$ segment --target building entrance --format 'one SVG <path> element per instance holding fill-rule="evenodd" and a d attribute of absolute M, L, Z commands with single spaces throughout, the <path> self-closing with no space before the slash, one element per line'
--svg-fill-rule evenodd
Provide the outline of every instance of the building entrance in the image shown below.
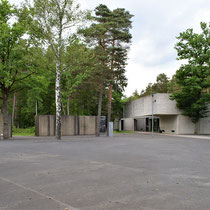
<path fill-rule="evenodd" d="M 158 118 L 154 118 L 153 121 L 153 131 L 155 132 L 159 132 L 160 128 L 160 119 Z M 152 130 L 152 119 L 150 118 L 146 118 L 146 131 L 151 132 Z"/>

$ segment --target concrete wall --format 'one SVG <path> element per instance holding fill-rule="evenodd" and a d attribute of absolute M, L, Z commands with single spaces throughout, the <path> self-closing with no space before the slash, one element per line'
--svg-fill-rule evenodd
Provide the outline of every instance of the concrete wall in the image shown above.
<path fill-rule="evenodd" d="M 35 135 L 38 136 L 54 136 L 55 134 L 55 116 L 53 115 L 38 115 L 37 117 L 36 115 L 35 122 Z"/>
<path fill-rule="evenodd" d="M 77 135 L 78 131 L 77 133 L 78 128 L 77 123 L 77 117 L 73 116 L 62 116 L 62 120 L 61 135 L 65 136 L 76 135 Z"/>
<path fill-rule="evenodd" d="M 164 133 L 170 134 L 171 133 L 178 134 L 179 130 L 178 132 L 178 116 L 176 115 L 172 115 L 170 116 L 161 116 L 160 119 L 160 130 L 164 130 Z"/>
<path fill-rule="evenodd" d="M 157 102 L 154 102 L 154 114 L 159 115 L 176 115 L 181 114 L 181 112 L 176 106 L 176 102 L 174 99 L 173 101 L 169 99 L 170 94 L 160 93 L 158 94 L 154 94 L 154 100 Z"/>
<path fill-rule="evenodd" d="M 3 116 L 4 115 L 0 114 L 0 139 L 2 137 L 1 134 L 3 135 Z M 9 136 L 12 137 L 12 127 L 11 122 L 12 124 L 11 120 L 11 116 L 9 114 Z"/>
<path fill-rule="evenodd" d="M 188 117 L 181 115 L 179 115 L 178 118 L 178 134 L 194 134 L 194 128 L 195 126 L 193 122 L 192 124 L 192 120 Z"/>
<path fill-rule="evenodd" d="M 203 118 L 199 120 L 199 134 L 207 134 L 205 135 L 210 134 L 210 117 L 205 117 L 207 118 Z"/>
<path fill-rule="evenodd" d="M 96 133 L 96 117 L 94 116 L 80 116 L 79 119 L 79 135 L 91 135 Z"/>
<path fill-rule="evenodd" d="M 129 131 L 134 131 L 134 119 L 132 118 L 125 118 L 123 119 L 122 119 L 124 123 L 124 129 L 122 130 Z"/>
<path fill-rule="evenodd" d="M 199 121 L 199 134 L 210 134 L 210 111 L 209 113 L 208 111 L 207 116 L 206 118 L 201 118 Z M 210 110 L 210 106 L 209 105 L 208 110 Z"/>
<path fill-rule="evenodd" d="M 62 116 L 62 122 L 61 131 L 63 136 L 78 135 L 94 135 L 96 131 L 96 117 L 94 116 L 78 116 L 80 117 L 72 116 Z M 55 136 L 55 116 L 53 115 L 39 115 L 37 116 L 36 117 L 36 124 L 35 122 L 36 128 L 36 136 Z"/>
<path fill-rule="evenodd" d="M 135 100 L 128 103 L 124 106 L 124 110 L 123 117 L 126 118 L 136 117 L 143 116 L 152 115 L 152 96 L 150 95 L 151 96 L 146 96 Z M 156 94 L 154 94 L 153 100 L 155 101 L 154 104 L 154 114 L 157 115 L 177 115 L 181 113 L 177 108 L 176 106 L 176 102 L 169 99 L 170 94 L 160 93 Z"/>

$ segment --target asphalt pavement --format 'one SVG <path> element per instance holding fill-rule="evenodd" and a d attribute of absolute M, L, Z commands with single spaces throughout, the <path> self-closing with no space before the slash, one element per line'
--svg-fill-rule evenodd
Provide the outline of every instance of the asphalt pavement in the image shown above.
<path fill-rule="evenodd" d="M 61 141 L 54 140 L 54 137 L 15 137 L 11 140 L 0 140 L 0 210 L 102 210 L 210 210 L 210 138 L 176 137 L 177 136 L 155 135 L 139 134 L 135 134 L 117 135 L 113 137 L 101 137 L 97 138 L 93 136 L 67 137 L 63 137 Z"/>

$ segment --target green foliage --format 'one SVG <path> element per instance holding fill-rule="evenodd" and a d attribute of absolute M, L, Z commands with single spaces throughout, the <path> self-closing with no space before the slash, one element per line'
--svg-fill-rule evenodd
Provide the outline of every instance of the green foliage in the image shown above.
<path fill-rule="evenodd" d="M 0 62 L 0 87 L 3 89 L 7 89 L 7 92 L 11 92 L 15 89 L 14 86 L 15 84 L 31 75 L 32 72 L 35 71 L 33 64 L 33 57 L 31 57 L 32 50 L 28 41 L 28 40 L 23 38 L 27 31 L 27 27 L 21 17 L 26 10 L 20 10 L 16 9 L 7 2 L 2 0 L 0 3 Z M 9 23 L 11 18 L 15 18 L 17 20 L 13 24 Z"/>
<path fill-rule="evenodd" d="M 207 90 L 210 86 L 210 66 L 209 68 L 210 60 L 210 30 L 209 26 L 205 23 L 201 23 L 202 34 L 195 34 L 191 28 L 182 33 L 176 38 L 179 40 L 175 47 L 177 51 L 179 60 L 186 60 L 188 64 L 183 64 L 180 68 L 176 73 L 176 79 L 177 83 L 180 87 L 180 91 L 176 93 L 172 94 L 171 99 L 176 100 L 177 104 L 177 107 L 183 110 L 183 115 L 191 117 L 193 122 L 197 122 L 201 118 L 205 117 L 207 112 L 207 108 L 210 102 L 210 95 Z"/>
<path fill-rule="evenodd" d="M 96 60 L 97 64 L 95 66 L 93 75 L 94 79 L 93 83 L 95 84 L 96 90 L 102 94 L 102 92 L 108 94 L 107 101 L 108 99 L 108 112 L 107 121 L 111 121 L 111 113 L 113 114 L 112 117 L 118 117 L 122 115 L 122 92 L 127 84 L 127 80 L 125 76 L 125 67 L 127 59 L 127 54 L 131 40 L 131 34 L 128 32 L 131 27 L 131 21 L 132 15 L 127 11 L 125 9 L 119 8 L 112 11 L 105 5 L 100 4 L 95 10 L 95 16 L 90 17 L 93 22 L 89 27 L 79 31 L 82 33 L 85 38 L 87 43 L 94 47 Z M 100 111 L 101 98 L 98 103 Z M 111 112 L 111 103 L 114 111 Z M 107 87 L 109 87 L 109 91 L 105 91 Z"/>
<path fill-rule="evenodd" d="M 123 94 L 121 92 L 117 92 L 113 91 L 112 98 L 112 121 L 114 121 L 114 119 L 120 119 L 123 115 L 123 107 L 124 103 L 123 98 L 122 100 Z"/>
<path fill-rule="evenodd" d="M 168 83 L 168 93 L 176 93 L 180 91 L 180 87 L 178 83 L 177 82 L 176 75 L 173 75 L 172 78 Z"/>
<path fill-rule="evenodd" d="M 132 101 L 144 96 L 150 95 L 154 93 L 167 93 L 174 90 L 172 89 L 175 88 L 176 82 L 175 84 L 174 79 L 170 81 L 166 74 L 162 73 L 158 75 L 157 74 L 156 83 L 149 83 L 145 90 L 142 90 L 140 94 L 139 94 L 137 90 L 134 91 L 130 97 L 124 99 L 124 103 Z"/>
<path fill-rule="evenodd" d="M 135 100 L 139 98 L 140 98 L 140 94 L 138 93 L 137 88 L 132 94 L 131 96 L 127 98 L 125 97 L 123 101 L 125 103 Z"/>
<path fill-rule="evenodd" d="M 68 31 L 72 25 L 68 21 L 76 25 L 85 15 L 79 9 L 77 15 L 74 10 L 78 9 L 78 5 L 72 6 L 74 1 L 68 0 L 68 7 L 65 11 L 54 9 L 57 5 L 56 0 L 35 0 L 34 8 L 23 4 L 20 9 L 12 6 L 5 0 L 0 0 L 0 63 L 0 87 L 8 92 L 9 113 L 12 114 L 13 106 L 13 94 L 16 93 L 15 116 L 14 126 L 22 128 L 34 126 L 34 119 L 36 108 L 36 104 L 38 104 L 38 114 L 55 114 L 55 85 L 56 61 L 59 51 L 60 55 L 62 110 L 63 114 L 67 114 L 69 108 L 70 115 L 97 115 L 98 94 L 103 87 L 103 94 L 102 115 L 107 115 L 108 85 L 113 84 L 112 110 L 113 118 L 122 116 L 122 92 L 127 83 L 125 75 L 124 76 L 127 57 L 127 52 L 131 36 L 128 30 L 131 26 L 131 15 L 124 9 L 109 10 L 105 5 L 100 5 L 96 11 L 95 16 L 91 16 L 92 23 L 91 27 L 85 30 L 85 42 L 78 38 L 77 35 L 69 36 L 69 33 L 65 33 L 59 44 L 59 35 L 56 34 L 59 22 L 58 14 L 64 14 L 65 25 L 64 30 Z M 110 74 L 110 68 L 111 64 L 113 68 L 113 75 Z M 2 90 L 0 96 L 2 96 Z"/>
<path fill-rule="evenodd" d="M 153 83 L 149 83 L 145 90 L 143 90 L 142 89 L 141 94 L 140 96 L 152 95 L 150 94 L 155 93 L 168 93 L 169 91 L 169 79 L 166 74 L 162 73 L 158 75 L 156 79 L 156 83 L 152 84 Z"/>

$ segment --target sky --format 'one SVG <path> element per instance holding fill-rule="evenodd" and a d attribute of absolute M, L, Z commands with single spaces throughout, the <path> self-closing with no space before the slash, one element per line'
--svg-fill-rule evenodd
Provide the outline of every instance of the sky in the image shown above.
<path fill-rule="evenodd" d="M 126 75 L 128 80 L 128 84 L 124 93 L 126 96 L 130 96 L 136 90 L 140 93 L 142 89 L 145 89 L 149 82 L 154 83 L 158 74 L 165 73 L 170 78 L 179 68 L 181 64 L 181 61 L 176 60 L 177 56 L 174 46 L 177 41 L 176 37 L 182 32 L 189 28 L 193 28 L 194 32 L 201 33 L 200 26 L 201 21 L 209 23 L 210 21 L 210 0 L 77 0 L 83 9 L 93 9 L 100 4 L 105 4 L 111 9 L 120 8 L 124 8 L 134 15 L 132 19 L 133 22 L 131 32 L 133 38 L 128 57 L 129 57 L 126 68 Z M 22 0 L 9 0 L 10 3 L 18 4 Z"/>

